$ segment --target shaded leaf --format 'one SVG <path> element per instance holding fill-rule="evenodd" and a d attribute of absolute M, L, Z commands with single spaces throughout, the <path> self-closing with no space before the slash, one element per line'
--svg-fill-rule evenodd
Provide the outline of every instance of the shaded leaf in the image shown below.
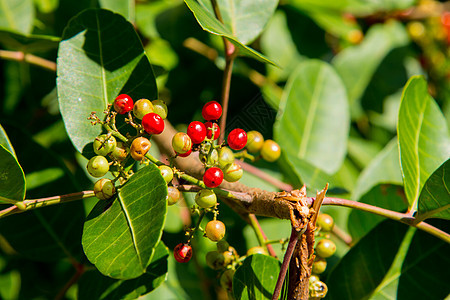
<path fill-rule="evenodd" d="M 125 17 L 125 18 L 131 22 L 134 22 L 135 18 L 135 1 L 133 0 L 99 0 L 100 7 L 104 9 L 107 9 L 120 14 Z"/>
<path fill-rule="evenodd" d="M 167 274 L 168 264 L 167 260 L 169 253 L 167 248 L 161 240 L 155 248 L 155 252 L 149 265 L 146 272 L 138 278 L 129 280 L 119 280 L 104 276 L 99 272 L 95 270 L 86 272 L 81 279 L 78 288 L 78 299 L 88 299 L 86 300 L 95 299 L 110 299 L 135 299 L 152 291 L 155 289 L 165 281 Z"/>
<path fill-rule="evenodd" d="M 13 50 L 17 50 L 27 52 L 44 51 L 56 49 L 60 40 L 58 37 L 42 35 L 24 34 L 17 32 L 4 30 L 0 30 L 0 42 L 5 48 Z"/>
<path fill-rule="evenodd" d="M 13 154 L 2 145 L 0 145 L 0 202 L 4 198 L 11 200 L 22 201 L 25 197 L 25 179 L 23 171 L 20 165 Z"/>
<path fill-rule="evenodd" d="M 274 126 L 274 134 L 277 141 L 288 156 L 304 160 L 314 166 L 330 174 L 334 173 L 339 169 L 345 158 L 350 119 L 346 92 L 342 82 L 331 66 L 318 60 L 310 60 L 301 63 L 296 70 L 290 77 L 281 102 L 277 121 Z"/>
<path fill-rule="evenodd" d="M 0 0 L 0 28 L 12 30 L 24 33 L 30 33 L 32 29 L 34 14 L 33 0 Z"/>
<path fill-rule="evenodd" d="M 436 170 L 426 181 L 419 198 L 417 218 L 422 220 L 430 217 L 435 218 L 450 219 L 450 158 Z"/>
<path fill-rule="evenodd" d="M 99 201 L 89 215 L 85 223 L 82 240 L 83 248 L 87 257 L 98 269 L 104 275 L 119 279 L 130 279 L 138 277 L 144 273 L 153 255 L 155 248 L 161 237 L 167 210 L 167 204 L 166 200 L 167 190 L 165 182 L 156 166 L 152 164 L 136 172 L 128 182 L 118 189 L 118 194 L 111 202 L 105 201 Z"/>
<path fill-rule="evenodd" d="M 240 54 L 246 56 L 254 58 L 264 63 L 275 64 L 264 56 L 251 48 L 246 46 L 238 40 L 238 38 L 234 36 L 233 32 L 223 24 L 218 21 L 215 17 L 213 13 L 195 0 L 184 0 L 187 5 L 200 25 L 204 30 L 213 34 L 225 37 L 230 40 L 238 50 Z"/>
<path fill-rule="evenodd" d="M 237 269 L 233 278 L 233 293 L 236 299 L 271 299 L 280 270 L 280 264 L 278 260 L 272 257 L 260 254 L 255 254 L 246 258 L 241 266 Z"/>
<path fill-rule="evenodd" d="M 378 143 L 366 139 L 349 136 L 348 143 L 347 148 L 348 146 L 348 154 L 350 158 L 354 161 L 357 166 L 363 169 L 369 164 L 374 157 L 379 153 L 382 148 Z"/>
<path fill-rule="evenodd" d="M 1 145 L 7 150 L 15 157 L 17 157 L 16 156 L 15 152 L 6 132 L 2 126 L 0 124 L 0 145 Z"/>
<path fill-rule="evenodd" d="M 417 208 L 417 204 L 421 190 L 427 179 L 450 155 L 450 142 L 449 133 L 445 119 L 437 104 L 427 91 L 427 84 L 424 78 L 419 76 L 414 76 L 409 80 L 404 89 L 400 106 L 398 124 L 398 134 L 400 158 L 403 179 L 405 188 L 405 192 L 409 203 L 409 208 L 413 213 Z"/>
<path fill-rule="evenodd" d="M 147 98 L 151 100 L 157 98 L 157 91 L 156 84 L 152 69 L 139 39 L 132 25 L 121 16 L 105 10 L 86 10 L 71 20 L 65 30 L 58 51 L 57 87 L 61 113 L 68 133 L 75 147 L 79 152 L 101 132 L 100 126 L 92 126 L 87 119 L 93 110 L 102 118 L 102 113 L 118 94 L 123 93 L 129 94 L 133 99 Z"/>

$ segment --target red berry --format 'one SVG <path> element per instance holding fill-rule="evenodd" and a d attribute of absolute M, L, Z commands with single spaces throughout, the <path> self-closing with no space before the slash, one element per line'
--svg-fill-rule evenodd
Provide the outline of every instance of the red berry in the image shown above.
<path fill-rule="evenodd" d="M 174 258 L 175 258 L 177 262 L 184 263 L 188 262 L 191 259 L 192 255 L 192 248 L 189 244 L 179 243 L 174 249 Z"/>
<path fill-rule="evenodd" d="M 163 132 L 164 128 L 164 121 L 158 114 L 154 113 L 147 113 L 142 119 L 142 124 L 143 126 L 145 131 L 149 134 L 159 134 Z"/>
<path fill-rule="evenodd" d="M 202 111 L 202 115 L 204 119 L 208 121 L 213 120 L 218 120 L 222 114 L 222 108 L 220 104 L 218 102 L 214 101 L 209 101 L 211 102 L 206 103 L 203 108 Z"/>
<path fill-rule="evenodd" d="M 181 157 L 185 157 L 189 156 L 192 152 L 192 150 L 191 148 L 188 152 L 184 153 L 180 153 L 176 152 L 177 156 Z"/>
<path fill-rule="evenodd" d="M 220 129 L 218 125 L 218 124 L 210 122 L 205 122 L 206 134 L 207 138 L 210 139 L 216 140 L 219 137 L 220 133 Z M 214 132 L 214 136 L 213 134 Z"/>
<path fill-rule="evenodd" d="M 125 94 L 119 94 L 114 101 L 114 109 L 120 114 L 124 114 L 132 110 L 134 105 L 133 101 L 131 97 Z"/>
<path fill-rule="evenodd" d="M 206 129 L 205 125 L 201 122 L 197 121 L 192 121 L 189 125 L 187 129 L 187 133 L 188 135 L 191 139 L 194 144 L 199 144 L 203 142 L 206 136 Z"/>
<path fill-rule="evenodd" d="M 212 168 L 207 169 L 204 175 L 203 176 L 203 180 L 206 186 L 210 188 L 214 188 L 218 186 L 222 183 L 223 179 L 223 173 L 221 169 L 216 167 L 212 167 Z"/>
<path fill-rule="evenodd" d="M 229 133 L 227 140 L 229 147 L 234 150 L 240 150 L 244 148 L 247 142 L 247 135 L 245 131 L 239 128 L 236 128 Z"/>

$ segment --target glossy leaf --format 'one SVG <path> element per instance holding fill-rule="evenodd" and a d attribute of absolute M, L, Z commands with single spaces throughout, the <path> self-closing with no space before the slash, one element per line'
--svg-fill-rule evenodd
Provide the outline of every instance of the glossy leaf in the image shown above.
<path fill-rule="evenodd" d="M 230 29 L 223 24 L 217 20 L 213 13 L 207 8 L 195 0 L 184 0 L 187 5 L 202 28 L 206 31 L 216 35 L 225 37 L 232 42 L 239 52 L 242 55 L 254 58 L 262 62 L 271 64 L 275 65 L 274 63 L 261 54 L 251 48 L 244 45 L 233 33 Z"/>
<path fill-rule="evenodd" d="M 103 117 L 102 113 L 118 94 L 125 93 L 137 100 L 141 98 L 156 99 L 157 93 L 156 84 L 152 69 L 139 39 L 132 25 L 121 16 L 105 10 L 86 10 L 71 20 L 65 30 L 59 47 L 57 65 L 57 87 L 61 113 L 69 136 L 75 147 L 79 152 L 101 132 L 100 126 L 92 126 L 87 119 L 92 111 L 96 111 L 99 117 Z"/>
<path fill-rule="evenodd" d="M 6 132 L 2 126 L 0 124 L 0 145 L 1 145 L 7 150 L 15 157 L 17 157 L 16 156 L 15 152 Z"/>
<path fill-rule="evenodd" d="M 404 89 L 400 106 L 398 125 L 398 134 L 400 158 L 403 179 L 410 210 L 414 212 L 417 208 L 418 199 L 423 186 L 428 178 L 450 155 L 450 142 L 449 133 L 445 118 L 433 98 L 428 94 L 426 81 L 422 77 L 416 76 L 409 80 Z"/>
<path fill-rule="evenodd" d="M 450 219 L 450 159 L 443 164 L 429 177 L 424 186 L 419 197 L 418 212 L 417 219 L 435 218 Z"/>
<path fill-rule="evenodd" d="M 351 47 L 345 49 L 335 56 L 332 62 L 338 74 L 340 75 L 347 90 L 350 105 L 359 100 L 363 94 L 373 75 L 381 62 L 384 58 L 392 49 L 406 45 L 409 41 L 406 31 L 401 23 L 393 22 L 389 22 L 382 25 L 375 25 L 370 28 L 361 44 Z M 364 68 L 361 67 L 363 64 Z"/>
<path fill-rule="evenodd" d="M 23 171 L 20 165 L 13 154 L 2 145 L 0 145 L 0 202 L 3 202 L 2 197 L 11 200 L 20 201 L 24 200 L 25 196 L 25 179 Z"/>
<path fill-rule="evenodd" d="M 251 300 L 260 299 L 272 299 L 272 296 L 280 269 L 280 264 L 278 260 L 272 257 L 260 254 L 256 254 L 250 256 L 244 260 L 243 264 L 237 269 L 233 278 L 233 293 L 236 299 L 253 299 Z"/>
<path fill-rule="evenodd" d="M 104 275 L 119 279 L 130 279 L 138 277 L 144 273 L 153 255 L 155 248 L 161 237 L 167 210 L 167 204 L 166 200 L 167 190 L 165 182 L 156 166 L 152 164 L 136 172 L 128 182 L 118 189 L 118 195 L 113 199 L 112 203 L 107 201 L 99 201 L 95 208 L 91 211 L 85 223 L 82 240 L 83 248 L 87 257 L 98 269 Z"/>
<path fill-rule="evenodd" d="M 296 70 L 290 77 L 282 99 L 274 130 L 275 139 L 288 156 L 304 160 L 314 166 L 330 174 L 336 172 L 340 167 L 346 155 L 347 139 L 350 121 L 347 96 L 343 83 L 330 65 L 317 60 L 310 60 L 301 63 Z"/>
<path fill-rule="evenodd" d="M 17 31 L 23 33 L 30 33 L 32 29 L 34 16 L 33 0 L 0 0 L 0 28 L 4 29 L 9 30 Z"/>
<path fill-rule="evenodd" d="M 100 7 L 104 9 L 107 9 L 120 14 L 125 17 L 125 18 L 131 22 L 134 22 L 135 18 L 135 1 L 133 0 L 99 0 Z"/>
<path fill-rule="evenodd" d="M 245 45 L 250 44 L 261 32 L 273 14 L 278 4 L 278 0 L 260 0 L 256 1 L 252 0 L 218 0 L 217 2 L 224 24 L 229 30 L 237 38 L 239 42 Z M 208 9 L 210 14 L 214 14 L 214 12 L 210 0 L 199 0 L 199 3 L 206 9 Z"/>
<path fill-rule="evenodd" d="M 124 299 L 135 299 L 152 291 L 162 284 L 165 280 L 167 275 L 168 264 L 167 260 L 169 253 L 167 248 L 161 240 L 155 248 L 155 252 L 149 265 L 146 272 L 138 278 L 129 280 L 119 280 L 104 276 L 96 270 L 89 271 L 82 276 L 78 288 L 78 299 L 83 300 L 97 299 L 101 300 Z"/>
<path fill-rule="evenodd" d="M 56 49 L 60 40 L 60 38 L 52 36 L 39 35 L 27 34 L 22 34 L 22 33 L 4 30 L 0 30 L 0 43 L 6 48 L 12 50 L 16 50 L 28 52 L 41 51 L 46 51 Z"/>
<path fill-rule="evenodd" d="M 397 139 L 393 139 L 375 156 L 371 162 L 362 172 L 359 177 L 355 188 L 352 195 L 352 200 L 358 201 L 361 197 L 375 186 L 382 183 L 391 184 L 402 185 L 402 181 L 397 143 Z"/>

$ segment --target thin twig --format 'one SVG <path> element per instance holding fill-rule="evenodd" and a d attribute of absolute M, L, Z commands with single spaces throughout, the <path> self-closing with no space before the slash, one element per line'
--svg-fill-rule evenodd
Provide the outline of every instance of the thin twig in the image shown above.
<path fill-rule="evenodd" d="M 77 268 L 76 266 L 76 271 L 75 273 L 69 280 L 65 285 L 58 293 L 55 297 L 54 299 L 56 300 L 60 300 L 63 299 L 66 293 L 69 289 L 71 287 L 77 282 L 84 273 L 85 271 L 84 265 L 82 264 L 78 264 Z"/>
<path fill-rule="evenodd" d="M 33 65 L 55 72 L 56 72 L 56 63 L 53 62 L 49 60 L 36 56 L 32 54 L 26 53 L 19 51 L 0 50 L 0 59 L 10 60 L 11 61 L 26 62 Z"/>
<path fill-rule="evenodd" d="M 353 241 L 351 236 L 346 232 L 335 224 L 333 227 L 332 233 L 338 238 L 343 241 L 346 245 L 351 246 Z"/>
<path fill-rule="evenodd" d="M 279 189 L 283 191 L 288 191 L 286 192 L 292 191 L 293 188 L 292 185 L 285 183 L 273 177 L 260 169 L 245 162 L 238 160 L 234 161 L 241 166 L 243 170 L 256 176 L 273 185 Z"/>
<path fill-rule="evenodd" d="M 268 251 L 271 256 L 276 258 L 276 254 L 271 244 L 267 244 L 266 241 L 267 241 L 267 237 L 264 232 L 257 218 L 254 214 L 249 214 L 249 216 L 250 224 L 254 231 L 259 243 L 261 247 L 266 247 Z"/>

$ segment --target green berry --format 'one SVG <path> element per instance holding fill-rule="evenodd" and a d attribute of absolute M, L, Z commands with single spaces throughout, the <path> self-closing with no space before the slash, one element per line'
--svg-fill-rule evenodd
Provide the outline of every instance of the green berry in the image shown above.
<path fill-rule="evenodd" d="M 141 99 L 137 101 L 136 101 L 133 107 L 133 113 L 135 117 L 141 120 L 146 114 L 151 113 L 154 111 L 152 102 L 151 102 L 147 99 Z"/>
<path fill-rule="evenodd" d="M 311 281 L 310 279 L 309 286 L 309 298 L 312 299 L 320 299 L 325 297 L 327 293 L 328 289 L 326 284 L 319 280 L 315 281 Z"/>
<path fill-rule="evenodd" d="M 219 241 L 218 241 L 216 245 L 218 252 L 222 252 L 221 253 L 229 250 L 230 245 L 229 244 L 226 240 L 222 239 Z"/>
<path fill-rule="evenodd" d="M 215 149 L 214 149 L 209 153 L 205 153 L 207 154 L 201 153 L 199 154 L 199 158 L 201 162 L 210 166 L 212 166 L 217 165 L 218 161 L 218 151 Z"/>
<path fill-rule="evenodd" d="M 101 177 L 105 175 L 109 170 L 109 164 L 107 160 L 104 156 L 93 156 L 89 161 L 87 165 L 87 169 L 90 175 L 94 177 Z"/>
<path fill-rule="evenodd" d="M 153 112 L 159 115 L 162 119 L 166 119 L 168 113 L 168 109 L 167 106 L 164 101 L 160 100 L 154 100 L 152 101 L 153 107 Z"/>
<path fill-rule="evenodd" d="M 224 236 L 226 231 L 226 228 L 224 223 L 220 221 L 216 220 L 215 220 L 208 222 L 205 228 L 205 234 L 211 241 L 216 242 L 220 241 Z"/>
<path fill-rule="evenodd" d="M 219 151 L 219 156 L 218 160 L 219 166 L 221 169 L 225 168 L 226 165 L 233 163 L 235 159 L 234 156 L 234 155 L 231 149 L 227 147 L 222 147 Z"/>
<path fill-rule="evenodd" d="M 192 141 L 190 137 L 185 133 L 181 132 L 177 132 L 173 137 L 172 140 L 172 146 L 175 152 L 179 154 L 184 154 L 190 151 L 192 147 Z"/>
<path fill-rule="evenodd" d="M 260 151 L 260 154 L 263 159 L 269 162 L 273 162 L 277 160 L 280 156 L 281 152 L 280 147 L 275 141 L 269 139 L 265 141 Z"/>
<path fill-rule="evenodd" d="M 162 176 L 166 182 L 166 183 L 170 183 L 172 181 L 173 177 L 173 171 L 171 167 L 164 165 L 162 165 L 158 167 L 160 170 Z"/>
<path fill-rule="evenodd" d="M 317 219 L 317 226 L 321 228 L 322 231 L 328 232 L 332 231 L 332 230 L 334 226 L 334 221 L 332 217 L 330 215 L 326 214 L 319 214 L 318 218 Z"/>
<path fill-rule="evenodd" d="M 111 151 L 111 155 L 115 160 L 120 161 L 124 160 L 128 155 L 129 151 L 129 150 L 123 142 L 119 141 L 118 141 L 116 146 L 112 152 Z"/>
<path fill-rule="evenodd" d="M 264 139 L 261 133 L 257 131 L 251 131 L 247 132 L 247 142 L 246 147 L 249 152 L 254 153 L 260 151 L 263 146 L 264 142 Z"/>
<path fill-rule="evenodd" d="M 223 254 L 218 252 L 219 251 L 211 251 L 206 254 L 206 262 L 209 267 L 215 270 L 218 270 L 222 268 L 225 264 L 225 258 Z"/>
<path fill-rule="evenodd" d="M 101 200 L 105 200 L 110 198 L 114 195 L 116 190 L 114 184 L 111 180 L 104 178 L 102 178 L 95 183 L 94 188 L 94 192 L 96 197 Z"/>
<path fill-rule="evenodd" d="M 311 275 L 309 279 L 309 282 L 310 284 L 317 281 L 320 281 L 320 278 L 316 275 Z"/>
<path fill-rule="evenodd" d="M 108 136 L 107 134 L 103 134 L 96 137 L 96 138 L 93 143 L 94 152 L 98 155 L 100 155 L 105 156 L 113 151 L 117 145 L 116 140 L 114 136 Z"/>
<path fill-rule="evenodd" d="M 181 194 L 178 189 L 172 186 L 169 186 L 168 189 L 167 199 L 168 203 L 169 206 L 173 205 L 177 203 L 181 196 Z"/>
<path fill-rule="evenodd" d="M 133 159 L 137 160 L 138 161 L 142 160 L 146 153 L 150 150 L 151 146 L 150 142 L 147 138 L 143 137 L 139 137 L 135 139 L 134 139 L 131 145 L 130 149 L 130 153 Z"/>
<path fill-rule="evenodd" d="M 268 254 L 267 250 L 263 247 L 259 246 L 249 248 L 246 254 L 248 256 L 255 254 L 259 254 L 268 255 Z"/>
<path fill-rule="evenodd" d="M 318 257 L 317 256 L 313 264 L 312 268 L 312 272 L 315 274 L 319 274 L 323 273 L 326 269 L 327 265 L 327 261 L 324 258 Z"/>
<path fill-rule="evenodd" d="M 241 179 L 243 175 L 243 170 L 240 165 L 239 165 L 235 163 L 230 163 L 232 164 L 229 164 L 223 169 L 224 179 L 229 182 L 235 182 Z"/>
<path fill-rule="evenodd" d="M 209 208 L 215 206 L 217 202 L 217 198 L 214 192 L 214 191 L 207 189 L 202 189 L 197 193 L 195 197 L 195 201 L 199 207 L 204 208 Z"/>
<path fill-rule="evenodd" d="M 317 255 L 323 258 L 327 258 L 332 256 L 335 253 L 336 249 L 336 245 L 331 240 L 325 239 L 323 239 L 319 241 L 315 249 Z"/>

